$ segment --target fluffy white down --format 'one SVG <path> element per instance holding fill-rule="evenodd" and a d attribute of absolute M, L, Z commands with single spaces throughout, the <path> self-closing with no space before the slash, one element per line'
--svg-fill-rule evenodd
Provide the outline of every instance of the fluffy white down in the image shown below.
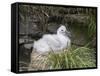
<path fill-rule="evenodd" d="M 65 49 L 69 47 L 70 47 L 71 41 L 67 35 L 68 31 L 67 31 L 65 26 L 61 25 L 63 26 L 60 26 L 57 30 L 57 34 L 47 34 L 43 35 L 43 37 L 37 41 L 35 41 L 33 46 L 35 51 L 40 52 L 38 53 L 42 53 L 47 52 L 52 50 L 53 51 L 57 51 Z"/>

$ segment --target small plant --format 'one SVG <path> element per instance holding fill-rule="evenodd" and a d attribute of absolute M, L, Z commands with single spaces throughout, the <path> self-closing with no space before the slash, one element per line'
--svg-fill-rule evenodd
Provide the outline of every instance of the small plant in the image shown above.
<path fill-rule="evenodd" d="M 69 50 L 65 50 L 61 53 L 58 53 L 56 54 L 52 52 L 48 55 L 48 60 L 47 58 L 50 68 L 51 69 L 67 69 L 80 68 L 95 67 L 96 66 L 95 61 L 96 63 L 95 58 L 95 50 L 94 49 L 90 49 L 86 47 L 80 47 L 76 48 L 70 48 Z"/>
<path fill-rule="evenodd" d="M 88 24 L 88 33 L 89 37 L 92 37 L 96 35 L 96 18 L 94 16 L 90 16 Z"/>

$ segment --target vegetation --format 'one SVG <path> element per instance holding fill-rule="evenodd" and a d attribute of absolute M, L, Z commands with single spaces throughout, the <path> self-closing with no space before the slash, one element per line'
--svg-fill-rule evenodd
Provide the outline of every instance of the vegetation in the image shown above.
<path fill-rule="evenodd" d="M 90 16 L 88 24 L 88 33 L 89 37 L 94 37 L 96 34 L 96 18 L 94 16 Z"/>
<path fill-rule="evenodd" d="M 53 50 L 47 54 L 42 55 L 33 53 L 32 58 L 33 61 L 32 62 L 30 65 L 29 69 L 28 67 L 29 71 L 34 69 L 35 70 L 43 70 L 58 69 L 70 69 L 85 68 L 89 68 L 96 67 L 96 55 L 95 57 L 96 53 L 96 49 L 92 48 L 90 48 L 86 45 L 87 46 L 80 47 L 73 45 L 71 48 L 63 50 L 59 52 L 53 52 Z M 32 68 L 33 67 L 35 68 Z"/>
<path fill-rule="evenodd" d="M 79 47 L 75 48 L 74 46 L 69 49 L 70 50 L 65 50 L 61 53 L 56 54 L 52 52 L 52 53 L 49 54 L 48 59 L 47 58 L 49 65 L 50 63 L 50 69 L 69 69 L 80 68 L 95 67 L 96 66 L 95 53 L 96 53 L 95 49 L 91 49 L 85 46 L 83 47 Z"/>

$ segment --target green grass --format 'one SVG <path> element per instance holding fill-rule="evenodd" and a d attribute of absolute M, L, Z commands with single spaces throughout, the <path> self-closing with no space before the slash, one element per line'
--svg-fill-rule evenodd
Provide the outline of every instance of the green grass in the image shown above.
<path fill-rule="evenodd" d="M 50 69 L 67 69 L 80 68 L 95 67 L 96 65 L 95 54 L 95 50 L 94 49 L 90 49 L 84 46 L 85 47 L 80 47 L 76 48 L 74 47 L 67 50 L 63 50 L 65 51 L 59 53 L 55 53 L 53 52 L 49 53 L 47 60 L 50 67 Z"/>
<path fill-rule="evenodd" d="M 94 16 L 90 16 L 88 23 L 88 36 L 91 37 L 95 36 L 96 34 L 96 18 Z"/>

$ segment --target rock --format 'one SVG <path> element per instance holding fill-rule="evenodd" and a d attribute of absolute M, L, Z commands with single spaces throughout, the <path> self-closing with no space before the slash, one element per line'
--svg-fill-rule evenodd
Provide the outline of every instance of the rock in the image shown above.
<path fill-rule="evenodd" d="M 52 33 L 50 34 L 58 33 L 56 32 L 59 26 L 59 24 L 55 23 L 49 23 L 47 28 L 47 32 Z"/>
<path fill-rule="evenodd" d="M 63 20 L 63 16 L 58 16 L 54 15 L 56 16 L 50 16 L 48 19 L 47 23 L 56 23 L 61 24 Z"/>
<path fill-rule="evenodd" d="M 86 44 L 87 44 L 87 39 L 88 41 L 87 37 L 87 33 L 85 32 L 88 32 L 84 30 L 86 30 L 86 28 L 78 27 L 71 27 L 71 31 L 72 35 L 71 40 L 74 45 L 83 46 Z M 80 29 L 81 28 L 83 29 Z"/>
<path fill-rule="evenodd" d="M 89 18 L 89 16 L 88 15 L 76 14 L 72 14 L 70 15 L 66 15 L 64 19 L 64 22 L 66 22 L 71 26 L 87 26 L 87 22 Z M 78 25 L 75 25 L 76 24 Z"/>
<path fill-rule="evenodd" d="M 19 48 L 19 61 L 31 62 L 30 61 L 30 55 L 32 51 L 32 48 L 28 49 L 30 48 L 26 49 L 28 48 L 24 47 L 24 44 L 22 45 L 20 45 Z"/>

